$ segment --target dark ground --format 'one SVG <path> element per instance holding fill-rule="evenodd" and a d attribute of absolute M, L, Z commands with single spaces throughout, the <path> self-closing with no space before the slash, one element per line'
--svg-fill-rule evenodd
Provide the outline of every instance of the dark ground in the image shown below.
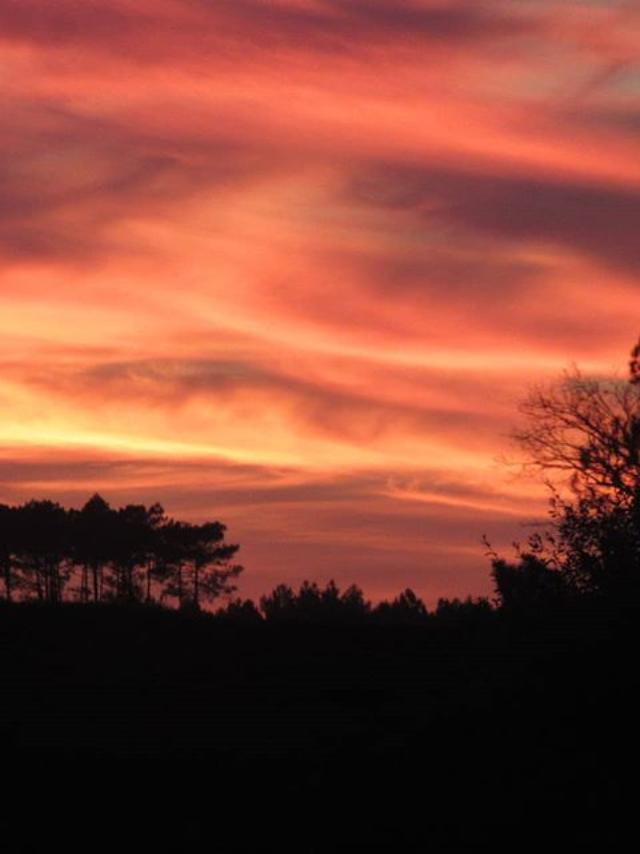
<path fill-rule="evenodd" d="M 106 606 L 7 606 L 0 606 L 1 711 L 4 779 L 9 786 L 2 810 L 7 851 L 49 851 L 77 840 L 89 851 L 106 846 L 123 850 L 237 851 L 432 850 L 506 843 L 516 851 L 527 845 L 606 846 L 624 842 L 635 828 L 638 793 L 639 611 L 629 608 L 577 607 L 568 612 L 525 618 L 498 614 L 420 627 L 385 626 L 235 625 L 153 609 Z"/>

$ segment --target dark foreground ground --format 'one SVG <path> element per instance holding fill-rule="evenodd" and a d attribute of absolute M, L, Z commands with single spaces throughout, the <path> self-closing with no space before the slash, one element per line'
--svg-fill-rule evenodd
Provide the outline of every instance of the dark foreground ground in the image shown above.
<path fill-rule="evenodd" d="M 9 787 L 2 804 L 4 847 L 7 851 L 50 851 L 79 843 L 88 851 L 104 847 L 119 850 L 234 851 L 435 850 L 507 843 L 514 851 L 527 845 L 606 846 L 634 838 L 638 797 L 639 627 L 637 610 L 580 608 L 568 613 L 525 618 L 500 615 L 419 628 L 383 626 L 230 625 L 161 611 L 103 606 L 2 606 L 0 612 L 2 777 Z"/>

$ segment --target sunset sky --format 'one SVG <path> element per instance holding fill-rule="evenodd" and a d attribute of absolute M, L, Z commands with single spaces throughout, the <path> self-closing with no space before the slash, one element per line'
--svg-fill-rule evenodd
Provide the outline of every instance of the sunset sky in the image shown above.
<path fill-rule="evenodd" d="M 527 522 L 545 514 L 545 490 L 504 467 L 519 399 L 532 382 L 556 376 L 573 361 L 592 371 L 621 371 L 640 330 L 640 4 L 609 0 L 0 0 L 0 502 L 46 496 L 76 507 L 97 489 L 112 503 L 161 501 L 172 516 L 223 520 L 246 568 L 239 592 L 255 596 L 281 581 L 357 582 L 374 598 L 411 586 L 425 598 L 489 592 L 488 566 L 480 539 L 485 532 L 499 548 L 528 536 Z"/>

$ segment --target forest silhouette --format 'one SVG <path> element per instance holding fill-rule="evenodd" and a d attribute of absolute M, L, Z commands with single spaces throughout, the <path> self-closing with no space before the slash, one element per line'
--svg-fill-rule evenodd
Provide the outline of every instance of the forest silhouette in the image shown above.
<path fill-rule="evenodd" d="M 4 811 L 5 834 L 18 841 L 12 850 L 45 850 L 61 827 L 85 841 L 145 849 L 204 847 L 222 851 L 263 849 L 307 851 L 481 847 L 498 844 L 618 845 L 634 829 L 636 789 L 628 776 L 637 766 L 640 630 L 640 348 L 635 348 L 625 380 L 591 379 L 574 370 L 553 386 L 533 390 L 521 407 L 527 422 L 514 434 L 530 463 L 550 479 L 550 520 L 507 560 L 488 546 L 493 597 L 441 600 L 431 611 L 411 589 L 374 605 L 359 588 L 304 581 L 297 590 L 283 583 L 255 603 L 237 596 L 237 545 L 227 543 L 222 522 L 191 524 L 168 518 L 160 505 L 113 508 L 96 494 L 78 511 L 45 500 L 0 507 L 0 558 L 4 596 L 0 606 L 4 756 L 11 792 Z M 565 491 L 550 475 L 564 477 Z"/>

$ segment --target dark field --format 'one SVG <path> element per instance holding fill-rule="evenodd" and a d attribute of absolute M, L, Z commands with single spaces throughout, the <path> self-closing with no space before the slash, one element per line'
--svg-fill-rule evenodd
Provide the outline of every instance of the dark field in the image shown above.
<path fill-rule="evenodd" d="M 46 850 L 73 835 L 90 847 L 104 843 L 152 851 L 158 845 L 226 851 L 276 849 L 307 851 L 384 847 L 391 850 L 498 843 L 575 844 L 620 842 L 635 822 L 638 713 L 638 613 L 633 609 L 604 609 L 582 602 L 569 612 L 514 619 L 498 612 L 425 626 L 225 624 L 213 618 L 139 607 L 3 605 L 0 611 L 3 699 L 2 704 L 4 775 L 10 785 L 3 811 L 12 850 Z"/>

